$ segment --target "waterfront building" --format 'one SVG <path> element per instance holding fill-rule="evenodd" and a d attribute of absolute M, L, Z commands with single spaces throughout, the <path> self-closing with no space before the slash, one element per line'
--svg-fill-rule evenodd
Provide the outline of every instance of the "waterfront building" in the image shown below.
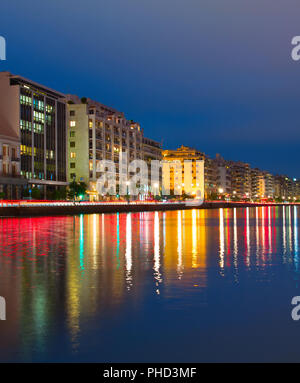
<path fill-rule="evenodd" d="M 20 170 L 20 141 L 18 136 L 12 127 L 10 127 L 0 114 L 0 199 L 4 198 L 7 199 L 21 199 L 22 186 L 23 188 L 27 183 L 25 179 L 21 177 Z"/>
<path fill-rule="evenodd" d="M 169 162 L 181 164 L 179 168 L 170 166 L 170 179 L 169 181 L 171 194 L 176 194 L 175 187 L 180 188 L 182 194 L 186 193 L 190 193 L 194 195 L 200 194 L 202 196 L 204 195 L 205 189 L 203 182 L 197 182 L 197 180 L 202 178 L 196 173 L 200 171 L 197 167 L 197 161 L 205 161 L 206 157 L 204 153 L 192 148 L 183 146 L 183 145 L 175 150 L 164 150 L 162 154 L 164 162 Z M 192 173 L 190 177 L 189 185 L 187 185 L 185 181 L 188 178 L 185 178 L 184 163 L 186 161 L 191 161 L 191 167 Z M 206 186 L 206 173 L 204 173 L 204 181 Z M 164 179 L 165 187 L 168 180 Z M 205 164 L 204 167 L 205 170 Z"/>
<path fill-rule="evenodd" d="M 218 194 L 219 190 L 218 189 L 218 167 L 215 161 L 216 160 L 209 157 L 210 156 L 205 155 L 205 163 L 204 167 L 205 179 L 205 198 L 208 199 L 215 199 Z"/>
<path fill-rule="evenodd" d="M 5 123 L 6 128 L 10 130 L 11 134 L 20 147 L 16 146 L 11 148 L 13 154 L 18 161 L 12 161 L 11 170 L 14 164 L 15 173 L 19 174 L 27 180 L 30 191 L 32 187 L 38 188 L 42 197 L 46 198 L 48 194 L 60 187 L 64 187 L 67 185 L 66 178 L 66 108 L 63 94 L 23 77 L 6 72 L 0 72 L 0 114 L 1 118 Z"/>
<path fill-rule="evenodd" d="M 296 190 L 296 194 L 295 196 L 298 201 L 300 200 L 300 180 L 298 179 L 295 180 Z"/>
<path fill-rule="evenodd" d="M 229 161 L 229 164 L 231 172 L 231 180 L 232 194 L 236 196 L 237 198 L 242 199 L 247 199 L 251 197 L 251 181 L 250 168 L 249 164 L 242 162 Z"/>
<path fill-rule="evenodd" d="M 182 146 L 175 150 L 163 150 L 163 159 L 169 161 L 177 161 L 182 164 L 184 160 L 204 160 L 204 178 L 205 200 L 215 200 L 223 197 L 231 199 L 245 200 L 246 199 L 255 200 L 280 198 L 289 201 L 300 200 L 300 180 L 290 178 L 283 175 L 279 175 L 275 176 L 269 172 L 255 168 L 251 168 L 249 164 L 239 161 L 226 160 L 218 154 L 213 159 L 202 152 L 192 148 Z M 184 169 L 182 165 L 182 174 L 180 175 L 176 169 L 170 169 L 170 181 L 171 191 L 174 192 L 174 187 L 181 179 L 184 184 Z M 195 168 L 193 168 L 193 178 L 195 175 Z M 183 186 L 181 191 L 185 191 Z"/>
<path fill-rule="evenodd" d="M 67 95 L 68 154 L 68 170 L 67 174 L 69 183 L 74 180 L 81 182 L 85 182 L 88 187 L 88 192 L 91 200 L 99 200 L 99 195 L 96 189 L 96 182 L 101 174 L 97 169 L 101 160 L 111 160 L 115 163 L 117 184 L 121 175 L 126 177 L 133 174 L 121 174 L 119 167 L 120 155 L 122 163 L 125 159 L 128 165 L 131 161 L 138 159 L 149 161 L 153 159 L 161 160 L 161 145 L 155 141 L 144 137 L 143 131 L 139 123 L 126 119 L 125 115 L 117 110 L 101 103 L 87 98 L 80 98 L 75 95 Z M 149 192 L 145 188 L 141 184 L 141 192 Z"/>
<path fill-rule="evenodd" d="M 298 179 L 292 179 L 285 175 L 275 175 L 274 178 L 274 193 L 276 198 L 279 198 L 285 200 L 294 200 L 299 198 L 299 181 L 296 180 Z"/>
<path fill-rule="evenodd" d="M 255 168 L 250 170 L 251 184 L 251 198 L 255 200 L 257 200 L 264 196 L 264 190 L 263 192 L 264 187 L 263 180 L 263 175 L 261 170 L 257 168 Z"/>
<path fill-rule="evenodd" d="M 266 171 L 263 172 L 264 188 L 264 197 L 270 199 L 274 198 L 275 194 L 274 181 L 274 176 L 270 173 Z"/>
<path fill-rule="evenodd" d="M 214 162 L 216 167 L 216 186 L 218 194 L 221 195 L 231 196 L 232 191 L 231 170 L 228 161 L 227 161 L 222 157 L 218 154 L 217 154 L 215 160 L 214 158 Z"/>
<path fill-rule="evenodd" d="M 154 140 L 144 137 L 143 138 L 143 160 L 146 161 L 148 168 L 148 184 L 149 186 L 147 191 L 151 193 L 157 194 L 159 190 L 155 190 L 153 189 L 161 187 L 162 183 L 162 171 L 159 171 L 159 176 L 157 184 L 152 185 L 151 174 L 151 165 L 152 161 L 161 161 L 162 159 L 162 144 Z"/>

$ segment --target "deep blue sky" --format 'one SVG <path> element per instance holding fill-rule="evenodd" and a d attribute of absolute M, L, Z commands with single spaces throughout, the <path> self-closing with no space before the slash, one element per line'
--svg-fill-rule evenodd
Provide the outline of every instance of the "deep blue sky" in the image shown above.
<path fill-rule="evenodd" d="M 126 116 L 140 122 L 147 136 L 164 142 L 164 148 L 174 148 L 182 144 L 193 146 L 211 155 L 217 152 L 229 159 L 246 161 L 255 166 L 300 178 L 299 158 L 300 126 L 300 62 L 293 62 L 291 58 L 291 38 L 300 34 L 300 13 L 299 0 L 82 0 L 11 0 L 1 3 L 0 18 L 0 34 L 7 39 L 7 62 L 0 62 L 0 70 L 9 70 L 61 91 L 90 97 L 125 112 Z"/>

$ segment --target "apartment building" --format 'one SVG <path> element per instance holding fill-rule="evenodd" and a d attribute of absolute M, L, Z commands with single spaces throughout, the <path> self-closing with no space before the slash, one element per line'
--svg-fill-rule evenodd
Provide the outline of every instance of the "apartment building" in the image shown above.
<path fill-rule="evenodd" d="M 183 145 L 175 150 L 164 150 L 162 154 L 164 162 L 171 162 L 175 165 L 170 167 L 170 180 L 166 180 L 165 176 L 163 180 L 165 189 L 169 183 L 171 193 L 176 194 L 176 187 L 182 194 L 186 193 L 195 195 L 199 194 L 203 196 L 205 192 L 205 175 L 204 164 L 203 169 L 197 166 L 197 161 L 205 161 L 205 154 L 192 148 Z M 187 168 L 190 174 L 186 174 L 184 165 L 185 161 L 190 161 L 191 165 Z"/>
<path fill-rule="evenodd" d="M 231 172 L 231 181 L 232 195 L 233 195 L 240 199 L 251 198 L 251 178 L 250 167 L 248 163 L 229 161 L 228 164 L 230 168 Z"/>
<path fill-rule="evenodd" d="M 300 181 L 294 178 L 292 179 L 285 175 L 275 175 L 273 178 L 274 186 L 274 190 L 275 198 L 279 198 L 285 200 L 295 200 L 293 199 L 299 200 L 300 198 Z"/>
<path fill-rule="evenodd" d="M 15 143 L 19 142 L 20 148 L 14 152 L 12 147 L 12 151 L 20 161 L 13 161 L 11 166 L 15 165 L 15 171 L 27 180 L 29 188 L 36 187 L 40 189 L 43 198 L 47 198 L 47 193 L 59 188 L 67 186 L 66 173 L 66 108 L 63 94 L 23 77 L 6 72 L 0 72 L 0 115 L 11 135 L 15 137 Z M 0 134 L 2 133 L 3 125 L 1 126 Z"/>
<path fill-rule="evenodd" d="M 88 186 L 88 193 L 93 201 L 100 198 L 96 189 L 96 181 L 100 177 L 101 173 L 98 166 L 101 160 L 110 160 L 115 163 L 117 184 L 121 176 L 126 177 L 133 174 L 121 174 L 122 170 L 119 167 L 120 162 L 129 164 L 133 160 L 138 159 L 150 161 L 152 159 L 161 159 L 161 147 L 159 143 L 150 139 L 145 138 L 140 124 L 132 120 L 128 120 L 122 112 L 89 98 L 80 98 L 75 95 L 67 95 L 67 115 L 68 137 L 68 170 L 67 175 L 69 183 L 74 180 L 81 182 L 85 182 Z M 148 192 L 144 188 L 142 192 Z"/>
<path fill-rule="evenodd" d="M 21 197 L 22 188 L 27 184 L 26 180 L 21 177 L 20 172 L 20 142 L 19 138 L 12 128 L 6 122 L 0 114 L 0 199 L 4 198 L 7 199 L 20 199 Z"/>
<path fill-rule="evenodd" d="M 157 185 L 156 189 L 158 189 L 162 184 L 162 172 L 160 169 L 159 171 L 157 183 L 158 184 L 152 185 L 151 172 L 151 162 L 154 161 L 161 161 L 162 157 L 162 144 L 152 139 L 147 138 L 143 136 L 143 160 L 146 161 L 148 168 L 148 187 L 146 188 L 146 192 L 151 193 L 157 194 L 159 190 L 155 190 L 151 190 L 154 189 Z"/>
<path fill-rule="evenodd" d="M 217 154 L 215 159 L 214 159 L 216 175 L 216 187 L 218 194 L 221 194 L 230 195 L 232 191 L 231 172 L 230 166 L 226 160 L 218 154 Z"/>

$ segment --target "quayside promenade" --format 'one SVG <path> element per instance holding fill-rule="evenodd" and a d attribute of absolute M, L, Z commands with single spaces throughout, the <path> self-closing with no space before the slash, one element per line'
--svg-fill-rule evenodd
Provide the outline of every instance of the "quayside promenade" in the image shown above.
<path fill-rule="evenodd" d="M 205 202 L 201 205 L 197 206 L 189 205 L 184 202 L 170 202 L 166 203 L 158 202 L 100 202 L 93 202 L 95 203 L 87 202 L 19 202 L 7 201 L 0 204 L 0 217 L 22 217 L 45 216 L 59 216 L 85 214 L 113 213 L 130 212 L 165 211 L 175 210 L 196 209 L 240 208 L 251 207 L 293 205 L 300 205 L 299 203 L 265 203 L 243 202 L 233 202 L 215 201 Z"/>

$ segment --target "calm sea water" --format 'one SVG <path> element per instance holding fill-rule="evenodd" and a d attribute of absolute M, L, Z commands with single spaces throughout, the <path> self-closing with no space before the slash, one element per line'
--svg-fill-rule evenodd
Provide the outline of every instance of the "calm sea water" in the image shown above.
<path fill-rule="evenodd" d="M 300 323 L 291 319 L 291 297 L 300 295 L 299 280 L 300 273 L 299 254 L 299 208 L 286 206 L 258 208 L 178 211 L 103 215 L 85 215 L 74 217 L 16 218 L 0 220 L 0 295 L 7 299 L 7 321 L 0 321 L 0 361 L 176 362 L 229 361 L 300 361 Z"/>

